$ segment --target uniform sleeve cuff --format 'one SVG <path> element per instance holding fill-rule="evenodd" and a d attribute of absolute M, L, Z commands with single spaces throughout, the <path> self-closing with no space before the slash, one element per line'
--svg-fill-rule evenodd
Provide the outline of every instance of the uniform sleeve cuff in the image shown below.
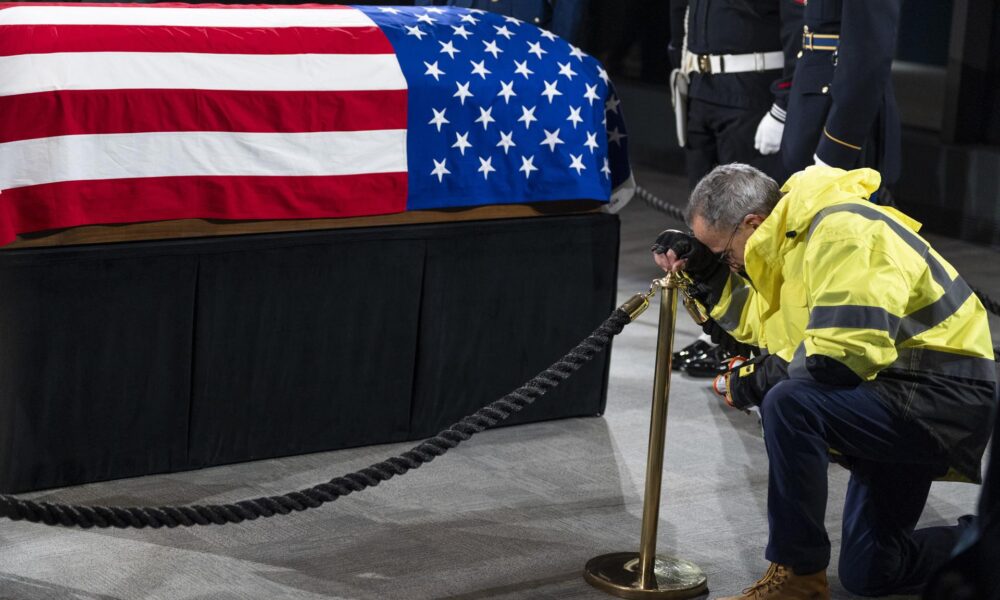
<path fill-rule="evenodd" d="M 816 155 L 825 163 L 832 166 L 844 169 L 851 169 L 855 167 L 860 154 L 860 147 L 849 142 L 843 140 L 832 135 L 824 128 L 817 148 Z"/>
<path fill-rule="evenodd" d="M 784 124 L 787 115 L 786 110 L 781 107 L 775 102 L 769 110 L 769 114 L 776 120 Z"/>

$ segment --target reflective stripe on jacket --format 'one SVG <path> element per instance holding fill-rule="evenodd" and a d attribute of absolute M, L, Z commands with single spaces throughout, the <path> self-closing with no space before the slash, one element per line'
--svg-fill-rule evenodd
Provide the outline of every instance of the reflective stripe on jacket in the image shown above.
<path fill-rule="evenodd" d="M 790 378 L 812 378 L 805 366 L 806 356 L 824 355 L 843 363 L 862 379 L 873 384 L 896 411 L 922 424 L 950 456 L 954 468 L 970 479 L 979 479 L 979 462 L 989 434 L 988 425 L 995 403 L 996 371 L 986 309 L 955 269 L 917 234 L 920 224 L 893 208 L 872 205 L 867 199 L 881 185 L 878 173 L 867 168 L 850 171 L 816 166 L 792 176 L 782 188 L 783 198 L 746 243 L 745 266 L 749 281 L 732 274 L 710 315 L 740 341 L 757 345 L 789 361 Z"/>

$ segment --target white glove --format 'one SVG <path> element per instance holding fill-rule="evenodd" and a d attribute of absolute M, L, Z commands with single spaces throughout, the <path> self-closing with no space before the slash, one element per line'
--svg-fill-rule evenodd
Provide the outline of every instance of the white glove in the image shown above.
<path fill-rule="evenodd" d="M 784 123 L 786 112 L 774 104 L 761 120 L 756 131 L 755 137 L 754 146 L 762 155 L 768 155 L 773 154 L 779 151 L 784 127 Z"/>
<path fill-rule="evenodd" d="M 828 167 L 831 166 L 824 162 L 819 158 L 817 154 L 814 154 L 814 164 L 820 166 Z"/>

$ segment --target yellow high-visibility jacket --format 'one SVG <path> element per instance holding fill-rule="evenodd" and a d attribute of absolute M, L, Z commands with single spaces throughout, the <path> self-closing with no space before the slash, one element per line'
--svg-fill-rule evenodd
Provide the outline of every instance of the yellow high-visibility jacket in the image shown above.
<path fill-rule="evenodd" d="M 989 435 L 989 423 L 995 407 L 996 369 L 987 315 L 983 305 L 954 268 L 917 234 L 920 224 L 895 209 L 872 204 L 868 199 L 881 185 L 878 172 L 868 169 L 848 171 L 816 165 L 792 176 L 782 188 L 783 198 L 748 240 L 745 253 L 745 271 L 748 279 L 731 274 L 711 311 L 711 317 L 740 341 L 756 345 L 788 361 L 789 378 L 812 378 L 806 366 L 807 357 L 821 355 L 837 360 L 870 385 L 900 414 L 921 424 L 948 454 L 955 469 L 969 479 L 979 481 L 979 463 Z"/>

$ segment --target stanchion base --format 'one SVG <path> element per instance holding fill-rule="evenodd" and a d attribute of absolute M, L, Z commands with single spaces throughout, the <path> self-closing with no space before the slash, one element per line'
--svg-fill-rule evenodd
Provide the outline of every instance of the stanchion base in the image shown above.
<path fill-rule="evenodd" d="M 639 586 L 639 554 L 635 552 L 620 552 L 595 557 L 588 561 L 585 567 L 584 577 L 586 581 L 595 587 L 615 596 L 629 600 L 651 598 L 676 600 L 692 598 L 707 591 L 707 578 L 698 566 L 687 561 L 667 556 L 657 555 L 654 568 L 655 586 L 645 590 Z"/>

